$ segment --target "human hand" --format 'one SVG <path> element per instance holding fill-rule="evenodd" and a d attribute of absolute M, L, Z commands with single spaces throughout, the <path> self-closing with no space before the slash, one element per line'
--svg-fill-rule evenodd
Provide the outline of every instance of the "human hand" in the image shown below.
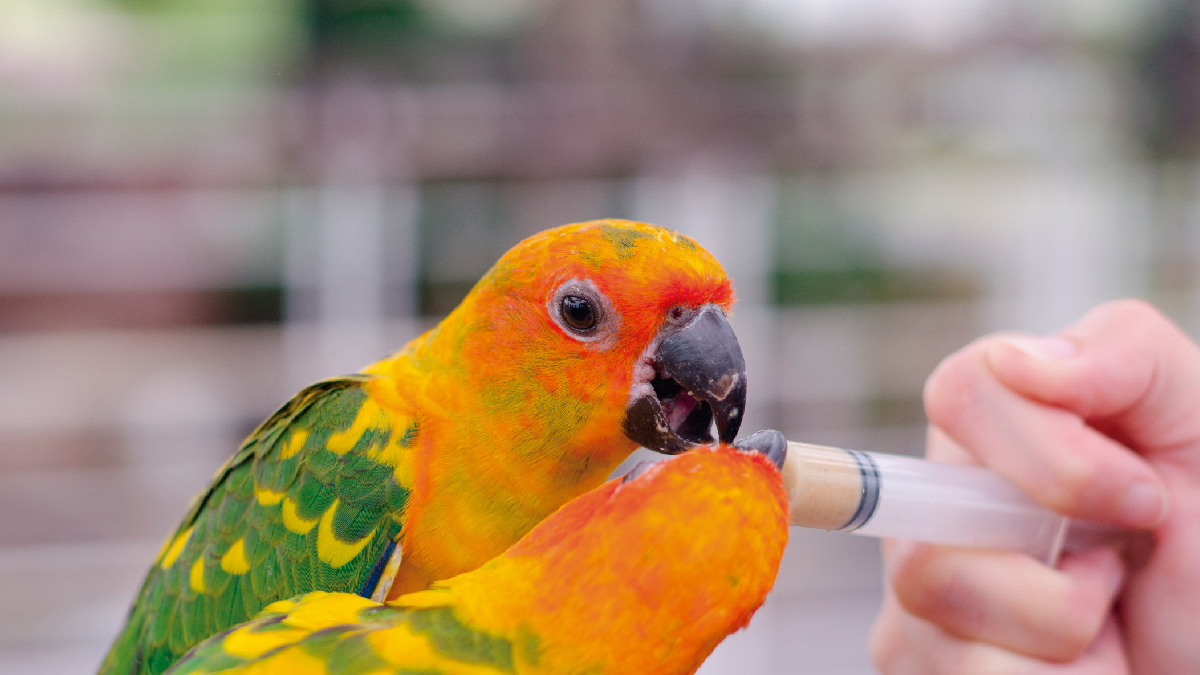
<path fill-rule="evenodd" d="M 1152 307 L 1136 300 L 1104 304 L 1062 332 L 1047 338 L 1009 334 L 984 337 L 946 359 L 929 378 L 924 398 L 931 426 L 927 456 L 935 460 L 984 464 L 1008 478 L 1043 505 L 1076 518 L 1151 531 L 1151 539 L 1123 550 L 1095 549 L 1066 555 L 1055 570 L 1019 554 L 890 541 L 883 546 L 889 587 L 871 638 L 871 654 L 882 671 L 889 674 L 971 673 L 1143 673 L 1164 674 L 1200 672 L 1200 414 L 1200 349 Z"/>

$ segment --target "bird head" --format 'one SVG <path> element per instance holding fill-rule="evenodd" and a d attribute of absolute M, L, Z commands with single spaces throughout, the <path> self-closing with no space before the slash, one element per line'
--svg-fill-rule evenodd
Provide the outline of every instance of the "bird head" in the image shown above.
<path fill-rule="evenodd" d="M 610 449 L 614 457 L 623 457 L 638 444 L 670 455 L 713 440 L 712 426 L 721 441 L 733 441 L 741 422 L 746 396 L 745 362 L 728 318 L 734 300 L 731 283 L 718 262 L 689 237 L 651 225 L 614 219 L 562 226 L 519 242 L 490 269 L 446 323 L 462 327 L 455 334 L 461 360 L 487 414 L 507 416 L 509 428 L 499 430 L 522 434 L 553 448 Z"/>

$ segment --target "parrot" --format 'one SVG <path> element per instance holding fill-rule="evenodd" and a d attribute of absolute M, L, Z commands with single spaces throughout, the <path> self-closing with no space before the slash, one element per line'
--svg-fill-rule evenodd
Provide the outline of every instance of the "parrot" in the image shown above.
<path fill-rule="evenodd" d="M 271 603 L 311 591 L 345 592 L 380 601 L 427 588 L 432 582 L 470 571 L 498 555 L 567 501 L 601 484 L 639 445 L 670 456 L 704 444 L 735 440 L 747 400 L 745 360 L 728 318 L 734 302 L 732 283 L 714 257 L 687 236 L 649 224 L 610 219 L 562 226 L 526 238 L 501 257 L 445 319 L 389 357 L 349 375 L 324 380 L 302 390 L 251 433 L 196 498 L 155 559 L 99 671 L 100 675 L 158 675 L 200 640 L 249 619 Z"/>
<path fill-rule="evenodd" d="M 788 536 L 787 503 L 779 470 L 786 454 L 786 441 L 778 431 L 763 431 L 733 446 L 702 446 L 662 462 L 645 464 L 567 503 L 501 555 L 473 570 L 383 604 L 351 594 L 315 592 L 270 604 L 254 619 L 203 641 L 170 670 L 169 675 L 383 675 L 387 673 L 611 675 L 638 673 L 668 675 L 693 673 L 726 635 L 746 625 L 773 585 Z"/>

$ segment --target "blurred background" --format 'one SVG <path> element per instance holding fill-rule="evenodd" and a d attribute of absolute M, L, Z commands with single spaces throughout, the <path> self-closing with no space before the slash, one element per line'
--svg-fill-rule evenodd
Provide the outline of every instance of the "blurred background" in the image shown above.
<path fill-rule="evenodd" d="M 114 635 L 147 565 L 189 501 L 245 433 L 303 384 L 377 360 L 438 320 L 502 252 L 535 230 L 610 215 L 651 221 L 692 235 L 727 265 L 741 299 L 734 320 L 751 370 L 748 429 L 778 427 L 791 438 L 878 451 L 920 453 L 923 434 L 921 382 L 940 358 L 984 332 L 1001 328 L 1052 331 L 1104 299 L 1135 294 L 1155 302 L 1194 336 L 1200 326 L 1200 2 L 1174 0 L 0 0 L 0 672 L 91 673 Z M 720 647 L 702 673 L 873 673 L 864 643 L 880 596 L 880 565 L 874 540 L 795 529 L 776 589 L 752 624 Z"/>

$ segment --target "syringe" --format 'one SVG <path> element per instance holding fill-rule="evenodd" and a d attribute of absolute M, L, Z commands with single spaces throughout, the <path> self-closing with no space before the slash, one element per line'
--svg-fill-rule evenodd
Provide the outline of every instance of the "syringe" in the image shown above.
<path fill-rule="evenodd" d="M 858 451 L 790 441 L 783 470 L 785 488 L 789 496 L 791 525 L 948 544 L 1021 551 L 1053 565 L 1061 552 L 1117 539 L 1122 531 L 1115 528 L 1071 519 L 1041 506 L 1000 475 L 982 467 L 941 463 L 910 457 Z"/>

